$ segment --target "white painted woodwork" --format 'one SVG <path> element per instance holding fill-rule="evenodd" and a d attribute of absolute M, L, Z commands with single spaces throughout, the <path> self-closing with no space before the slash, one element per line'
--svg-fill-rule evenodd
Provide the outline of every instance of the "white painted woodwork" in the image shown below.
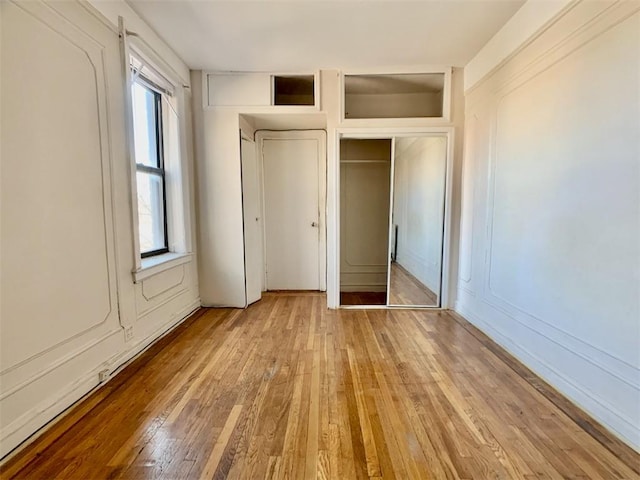
<path fill-rule="evenodd" d="M 447 138 L 442 136 L 418 137 L 397 138 L 395 144 L 393 222 L 398 228 L 397 239 L 396 262 L 404 268 L 434 293 L 439 296 L 441 279 L 444 212 L 445 188 L 447 157 Z"/>
<path fill-rule="evenodd" d="M 239 133 L 240 121 L 238 111 L 233 109 L 202 109 L 202 102 L 207 100 L 202 95 L 204 80 L 200 72 L 192 72 L 192 78 L 195 112 L 195 132 L 194 139 L 197 177 L 196 175 L 198 198 L 198 252 L 200 295 L 203 306 L 229 306 L 243 309 L 246 302 L 241 170 Z"/>
<path fill-rule="evenodd" d="M 214 74 L 209 74 L 207 78 L 208 96 L 208 106 L 266 106 L 271 105 L 271 75 L 259 73 L 218 73 Z"/>
<path fill-rule="evenodd" d="M 503 26 L 464 67 L 464 87 L 465 91 L 470 89 L 487 75 L 502 62 L 506 60 L 532 37 L 552 23 L 557 15 L 570 4 L 572 0 L 548 0 L 543 2 L 537 1 L 526 1 Z"/>
<path fill-rule="evenodd" d="M 9 41 L 3 44 L 2 71 L 21 71 L 20 75 L 3 75 L 2 184 L 2 260 L 3 290 L 2 317 L 9 320 L 2 323 L 2 371 L 12 369 L 48 349 L 67 342 L 80 333 L 97 328 L 104 333 L 118 325 L 110 184 L 103 185 L 103 178 L 109 179 L 109 146 L 101 139 L 107 137 L 106 122 L 105 74 L 100 59 L 101 49 L 88 36 L 78 35 L 70 27 L 51 19 L 52 27 L 42 22 L 51 12 L 44 6 L 33 12 L 8 3 L 2 12 L 10 19 L 3 23 L 3 33 Z M 42 78 L 46 78 L 51 66 L 46 58 L 54 58 L 66 66 L 51 81 L 48 88 L 42 88 Z M 65 122 L 51 122 L 61 110 L 65 112 Z M 25 330 L 42 334 L 23 338 Z"/>
<path fill-rule="evenodd" d="M 192 72 L 192 87 L 195 109 L 194 113 L 198 192 L 199 278 L 201 299 L 205 306 L 229 306 L 241 308 L 245 306 L 245 277 L 242 208 L 242 190 L 240 170 L 240 147 L 236 133 L 241 125 L 250 122 L 252 130 L 267 129 L 276 130 L 326 128 L 327 184 L 322 190 L 326 195 L 326 210 L 322 210 L 320 227 L 326 231 L 320 237 L 326 244 L 326 261 L 321 261 L 321 269 L 326 267 L 326 275 L 321 275 L 321 280 L 326 282 L 328 307 L 338 307 L 340 286 L 339 273 L 339 162 L 337 158 L 337 129 L 348 126 L 341 119 L 341 73 L 336 70 L 321 70 L 317 76 L 316 87 L 320 92 L 321 103 L 317 107 L 245 106 L 209 107 L 207 94 L 208 73 L 198 71 Z M 451 152 L 452 156 L 452 232 L 457 229 L 456 216 L 459 208 L 456 196 L 459 182 L 462 145 L 462 122 L 463 106 L 461 69 L 453 69 L 451 77 L 451 120 L 435 119 L 413 119 L 349 120 L 349 128 L 369 127 L 399 129 L 422 129 L 437 126 L 441 131 L 455 125 L 457 134 Z M 458 256 L 456 235 L 452 233 L 450 248 L 453 253 L 449 285 L 455 286 L 455 265 Z M 250 88 L 243 93 L 249 98 L 256 94 Z"/>
<path fill-rule="evenodd" d="M 113 371 L 199 306 L 195 257 L 191 256 L 160 273 L 150 272 L 135 285 L 132 271 L 136 268 L 131 203 L 131 172 L 127 155 L 122 67 L 117 30 L 117 15 L 121 15 L 152 45 L 155 52 L 171 52 L 144 28 L 144 24 L 124 2 L 103 3 L 106 18 L 87 2 L 0 2 L 2 46 L 1 67 L 1 223 L 2 227 L 0 333 L 0 458 L 100 383 L 97 373 L 105 369 Z M 189 131 L 190 97 L 178 80 L 174 96 L 176 112 L 167 126 L 181 142 L 168 145 L 172 158 L 181 157 L 182 167 L 171 175 L 172 189 L 181 192 L 186 227 L 173 240 L 187 247 L 193 234 L 190 161 Z M 173 72 L 189 70 L 168 53 L 166 68 Z M 133 336 L 125 342 L 124 327 L 132 327 Z"/>
<path fill-rule="evenodd" d="M 401 69 L 392 69 L 384 72 L 365 70 L 343 72 L 341 76 L 340 116 L 342 124 L 356 127 L 377 126 L 403 126 L 407 125 L 420 126 L 429 123 L 442 123 L 450 121 L 452 102 L 452 67 L 427 66 L 419 67 L 414 66 Z"/>
<path fill-rule="evenodd" d="M 387 290 L 388 239 L 390 192 L 391 158 L 391 140 L 345 139 L 340 144 L 340 224 L 341 228 L 340 247 L 341 256 L 340 269 L 340 291 L 382 292 Z"/>
<path fill-rule="evenodd" d="M 326 129 L 327 121 L 326 113 L 316 112 L 314 113 L 306 113 L 302 114 L 290 113 L 253 113 L 249 116 L 252 120 L 255 126 L 255 130 L 322 130 Z M 271 107 L 270 108 L 278 109 L 281 107 Z"/>
<path fill-rule="evenodd" d="M 321 235 L 320 222 L 325 223 L 321 217 L 321 174 L 324 164 L 322 156 L 324 150 L 319 142 L 324 141 L 324 136 L 313 132 L 303 133 L 285 133 L 279 138 L 260 137 L 260 151 L 263 176 L 266 283 L 266 290 L 321 290 Z"/>
<path fill-rule="evenodd" d="M 466 99 L 467 139 L 466 143 L 459 287 L 456 309 L 535 371 L 636 449 L 640 447 L 640 359 L 638 355 L 640 336 L 640 160 L 640 6 L 633 2 L 586 2 L 573 4 L 497 70 L 473 88 Z"/>
<path fill-rule="evenodd" d="M 262 195 L 255 142 L 242 138 L 241 143 L 242 178 L 245 259 L 246 279 L 246 305 L 250 304 L 260 300 L 263 288 L 264 272 L 263 247 L 263 237 L 262 206 L 261 199 Z"/>

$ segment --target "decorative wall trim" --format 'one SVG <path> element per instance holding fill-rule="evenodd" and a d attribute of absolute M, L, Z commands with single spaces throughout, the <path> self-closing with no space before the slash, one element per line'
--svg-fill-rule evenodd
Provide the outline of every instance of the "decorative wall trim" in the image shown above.
<path fill-rule="evenodd" d="M 109 362 L 112 367 L 112 372 L 118 370 L 128 362 L 141 353 L 182 323 L 192 315 L 197 310 L 201 308 L 201 303 L 199 297 L 182 309 L 173 317 L 179 320 L 174 321 L 169 321 L 161 325 L 144 338 L 132 344 L 130 348 L 112 357 Z"/>
<path fill-rule="evenodd" d="M 472 218 L 460 234 L 467 237 L 467 244 L 462 244 L 460 254 L 462 258 L 457 300 L 455 310 L 484 332 L 570 399 L 578 404 L 634 448 L 640 449 L 640 418 L 632 405 L 640 399 L 640 371 L 635 363 L 582 338 L 581 331 L 571 332 L 549 320 L 535 315 L 525 307 L 503 298 L 492 283 L 492 264 L 495 252 L 493 243 L 497 168 L 500 161 L 497 148 L 501 131 L 500 104 L 510 95 L 578 52 L 594 41 L 640 12 L 640 5 L 636 2 L 614 1 L 597 3 L 578 1 L 563 11 L 541 31 L 466 93 L 467 142 L 465 148 L 463 215 Z"/>
<path fill-rule="evenodd" d="M 516 341 L 511 337 L 494 326 L 496 322 L 490 322 L 475 313 L 464 305 L 464 296 L 461 294 L 454 310 L 486 334 L 497 343 L 543 378 L 563 392 L 576 403 L 596 418 L 606 419 L 608 426 L 635 449 L 640 451 L 640 427 L 609 403 L 583 387 L 577 384 Z M 584 360 L 588 360 L 559 342 L 554 342 L 565 349 L 569 353 L 577 356 Z M 604 369 L 614 380 L 623 381 L 620 377 Z M 553 340 L 541 335 L 545 340 L 554 341 Z M 538 332 L 531 330 L 536 334 L 540 335 Z"/>
<path fill-rule="evenodd" d="M 498 305 L 500 301 L 513 308 L 534 322 L 555 330 L 562 335 L 570 337 L 577 342 L 589 348 L 611 357 L 615 361 L 620 362 L 632 368 L 636 368 L 632 364 L 581 338 L 527 311 L 504 298 L 493 290 L 491 281 L 493 254 L 493 242 L 496 176 L 498 161 L 496 147 L 499 134 L 498 112 L 501 104 L 509 95 L 518 89 L 523 87 L 542 73 L 578 51 L 580 47 L 584 46 L 640 11 L 640 7 L 636 7 L 631 12 L 627 12 L 615 21 L 594 32 L 587 38 L 582 38 L 582 42 L 578 46 L 574 46 L 568 53 L 549 61 L 542 71 L 536 73 L 525 79 L 515 87 L 501 92 L 497 99 L 497 107 L 492 113 L 491 143 L 489 157 L 489 185 L 487 197 L 486 223 L 487 227 L 486 232 L 487 251 L 483 282 L 484 292 L 495 300 L 489 304 L 506 312 L 505 308 Z M 592 26 L 597 19 L 601 19 L 605 13 L 609 12 L 614 7 L 612 6 L 599 14 L 596 18 L 586 22 L 576 31 L 582 33 L 585 26 Z M 562 41 L 557 47 L 548 49 L 555 52 L 562 46 L 566 44 L 578 34 L 574 33 Z M 522 76 L 538 63 L 545 60 L 541 58 L 534 62 L 530 63 L 525 70 L 516 76 Z M 541 330 L 534 329 L 537 333 L 542 334 Z M 530 328 L 530 326 L 520 321 L 520 323 Z M 603 366 L 593 363 L 601 368 Z"/>
<path fill-rule="evenodd" d="M 126 92 L 122 77 L 118 36 L 113 20 L 117 21 L 117 12 L 134 19 L 138 30 L 152 33 L 124 2 L 113 2 L 104 9 L 111 22 L 98 12 L 103 10 L 84 1 L 53 3 L 39 0 L 31 2 L 12 1 L 8 4 L 6 21 L 28 26 L 28 40 L 38 42 L 39 34 L 55 40 L 56 51 L 69 55 L 82 72 L 82 83 L 93 118 L 87 127 L 91 135 L 87 141 L 88 156 L 83 156 L 85 166 L 93 176 L 96 192 L 87 194 L 92 201 L 95 223 L 91 223 L 99 249 L 93 260 L 101 265 L 96 277 L 96 286 L 90 292 L 100 305 L 78 317 L 68 316 L 74 320 L 69 329 L 60 333 L 59 338 L 72 334 L 69 339 L 50 347 L 58 339 L 43 337 L 37 347 L 21 352 L 25 357 L 38 350 L 44 350 L 0 372 L 3 387 L 0 396 L 3 423 L 0 427 L 0 457 L 4 456 L 29 437 L 34 438 L 50 421 L 98 385 L 100 371 L 113 371 L 181 322 L 192 312 L 200 307 L 197 272 L 186 264 L 181 275 L 172 275 L 168 283 L 179 281 L 187 287 L 174 295 L 169 291 L 161 291 L 165 285 L 161 281 L 154 284 L 153 299 L 161 310 L 136 326 L 132 341 L 125 343 L 123 325 L 131 325 L 136 316 L 135 301 L 139 292 L 131 280 L 130 251 L 131 232 L 128 187 L 122 180 L 126 175 L 128 162 L 123 147 L 125 134 L 122 97 Z M 185 162 L 185 172 L 189 173 L 191 158 L 186 129 L 190 128 L 188 118 L 187 123 L 180 126 L 181 152 Z M 101 317 L 106 310 L 110 310 L 102 322 L 80 332 L 89 322 Z M 84 277 L 66 275 L 65 280 L 82 284 Z M 167 53 L 169 48 L 152 35 L 151 39 Z M 195 256 L 189 253 L 184 262 L 195 262 Z M 83 302 L 82 293 L 75 289 L 79 304 Z M 190 183 L 192 178 L 184 172 L 183 182 Z M 182 102 L 190 93 L 184 91 L 178 100 Z M 51 30 L 63 36 L 62 41 L 51 34 Z M 63 303 L 59 310 L 64 314 L 69 312 Z M 16 38 L 19 42 L 23 36 L 17 29 Z M 10 321 L 20 322 L 20 316 Z M 14 359 L 21 358 L 18 350 Z M 72 301 L 68 308 L 74 310 Z M 63 42 L 70 41 L 70 48 Z"/>
<path fill-rule="evenodd" d="M 105 261 L 107 276 L 106 282 L 109 307 L 104 315 L 100 315 L 100 320 L 60 341 L 20 361 L 1 370 L 0 376 L 9 373 L 58 348 L 105 324 L 112 315 L 116 307 L 116 297 L 113 292 L 116 288 L 115 273 L 115 245 L 113 231 L 113 221 L 112 198 L 110 176 L 111 169 L 110 134 L 108 129 L 105 67 L 104 62 L 104 45 L 100 44 L 95 38 L 76 25 L 71 22 L 60 12 L 44 2 L 35 2 L 31 4 L 14 1 L 10 2 L 42 25 L 62 38 L 75 48 L 83 53 L 93 72 L 95 83 L 95 91 L 100 159 L 100 170 L 103 188 L 101 192 L 105 249 Z M 69 31 L 65 33 L 60 25 L 54 25 L 46 21 L 45 16 L 51 16 L 64 23 L 64 27 Z M 81 38 L 87 45 L 82 45 L 77 39 L 72 36 Z"/>
<path fill-rule="evenodd" d="M 465 107 L 468 114 L 487 102 L 486 98 L 477 99 L 477 93 L 491 85 L 491 93 L 497 93 L 506 88 L 516 88 L 527 74 L 535 70 L 545 69 L 548 65 L 556 63 L 566 56 L 608 30 L 640 11 L 640 5 L 636 2 L 618 0 L 606 2 L 590 2 L 583 0 L 577 0 L 560 12 L 558 16 L 515 51 L 470 89 L 465 92 L 466 103 Z M 552 34 L 559 38 L 549 46 L 539 48 L 535 50 L 532 46 L 545 34 Z M 515 62 L 520 57 L 534 57 L 512 66 L 506 74 L 497 75 L 508 63 Z M 595 16 L 587 9 L 597 7 L 603 8 Z M 554 31 L 560 24 L 563 28 L 561 33 Z"/>
<path fill-rule="evenodd" d="M 474 198 L 476 193 L 474 173 L 478 155 L 474 153 L 477 144 L 476 137 L 478 134 L 478 115 L 473 113 L 465 129 L 465 153 L 463 157 L 463 165 L 461 197 L 461 215 L 463 215 L 460 224 L 460 233 L 461 243 L 459 249 L 461 258 L 466 257 L 465 261 L 468 265 L 468 269 L 463 268 L 465 264 L 462 261 L 459 270 L 459 279 L 465 283 L 471 283 L 473 272 L 473 250 L 475 242 L 473 233 L 474 217 L 473 212 L 469 211 L 466 216 L 464 210 L 467 205 L 472 211 L 475 204 Z M 465 161 L 466 157 L 473 154 L 474 158 L 472 162 Z M 472 198 L 470 203 L 467 195 Z M 469 195 L 466 190 L 470 190 Z"/>
<path fill-rule="evenodd" d="M 189 291 L 189 289 L 185 287 L 185 288 L 181 289 L 151 308 L 145 309 L 138 313 L 137 317 L 137 321 L 139 321 L 153 312 L 163 307 L 178 297 Z"/>
<path fill-rule="evenodd" d="M 184 281 L 185 277 L 185 271 L 184 266 L 180 267 L 181 273 L 180 278 L 177 282 L 172 284 L 165 289 L 151 295 L 147 295 L 145 292 L 145 283 L 147 282 L 142 281 L 141 293 L 145 300 L 150 301 L 173 289 L 178 286 L 182 285 Z"/>
<path fill-rule="evenodd" d="M 122 329 L 119 327 L 97 338 L 61 358 L 36 374 L 8 390 L 4 391 L 0 394 L 0 401 L 13 395 L 27 386 L 45 376 L 49 374 L 63 365 L 75 359 L 79 356 L 115 335 L 122 334 Z"/>
<path fill-rule="evenodd" d="M 44 402 L 26 412 L 13 422 L 6 427 L 2 432 L 2 442 L 0 445 L 0 458 L 23 446 L 22 441 L 26 443 L 31 436 L 37 436 L 41 430 L 49 421 L 62 413 L 75 402 L 98 385 L 98 370 L 94 369 L 79 379 L 67 388 L 53 400 Z"/>
<path fill-rule="evenodd" d="M 81 377 L 60 390 L 53 399 L 48 398 L 26 412 L 2 429 L 2 442 L 0 446 L 0 458 L 11 452 L 14 448 L 21 448 L 25 446 L 42 432 L 42 427 L 48 423 L 57 421 L 57 416 L 61 414 L 68 408 L 80 400 L 100 383 L 98 379 L 98 373 L 106 368 L 115 371 L 145 350 L 188 318 L 200 307 L 200 301 L 198 297 L 174 316 L 179 320 L 166 322 L 149 335 L 133 344 L 131 348 L 113 356 L 105 362 L 97 365 Z M 121 334 L 122 330 L 118 329 L 103 337 L 102 342 L 117 334 Z M 51 372 L 61 365 L 57 365 L 30 381 L 32 382 Z M 77 358 L 82 351 L 71 357 L 67 361 Z M 87 347 L 83 352 L 88 351 L 92 348 Z"/>
<path fill-rule="evenodd" d="M 509 367 L 532 387 L 558 408 L 582 429 L 600 443 L 612 453 L 630 466 L 635 465 L 634 471 L 640 475 L 640 465 L 637 461 L 637 454 L 632 448 L 610 432 L 601 424 L 544 380 L 510 354 L 502 347 L 492 340 L 480 330 L 457 313 L 450 312 L 451 317 L 494 355 Z"/>
<path fill-rule="evenodd" d="M 500 312 L 500 313 L 534 333 L 557 345 L 576 356 L 598 368 L 609 375 L 625 383 L 640 392 L 640 385 L 634 379 L 640 378 L 639 372 L 634 366 L 616 358 L 606 351 L 593 347 L 587 343 L 577 344 L 570 344 L 572 340 L 579 340 L 578 338 L 568 334 L 565 337 L 553 335 L 553 330 L 546 332 L 542 329 L 536 328 L 530 324 L 522 321 L 519 317 L 500 305 L 492 302 L 484 298 L 479 300 L 487 306 Z M 524 312 L 520 312 L 524 315 L 532 319 L 537 318 Z M 558 331 L 564 333 L 561 329 L 555 329 Z M 612 366 L 607 366 L 608 362 Z M 598 359 L 598 357 L 607 357 L 603 358 Z"/>

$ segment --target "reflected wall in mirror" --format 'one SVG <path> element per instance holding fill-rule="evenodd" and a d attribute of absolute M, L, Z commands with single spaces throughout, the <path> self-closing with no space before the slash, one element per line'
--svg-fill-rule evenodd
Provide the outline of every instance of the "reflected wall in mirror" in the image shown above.
<path fill-rule="evenodd" d="M 442 267 L 447 140 L 447 136 L 400 137 L 395 140 L 393 204 L 392 210 L 388 304 L 400 306 L 440 306 Z"/>
<path fill-rule="evenodd" d="M 388 139 L 342 139 L 340 144 L 340 305 L 386 305 L 387 296 L 390 198 L 392 141 Z"/>

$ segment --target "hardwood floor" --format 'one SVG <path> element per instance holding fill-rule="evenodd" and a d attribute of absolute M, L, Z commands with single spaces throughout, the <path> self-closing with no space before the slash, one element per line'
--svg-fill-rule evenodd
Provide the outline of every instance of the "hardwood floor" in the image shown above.
<path fill-rule="evenodd" d="M 390 291 L 389 299 L 390 305 L 411 305 L 434 306 L 438 306 L 438 300 L 437 295 L 428 288 L 409 272 L 396 262 L 391 262 Z"/>
<path fill-rule="evenodd" d="M 324 295 L 316 293 L 266 294 L 263 300 L 246 310 L 218 309 L 205 310 L 169 334 L 0 469 L 1 478 L 49 479 L 58 478 L 89 479 L 205 478 L 464 479 L 638 479 L 639 456 L 570 404 L 555 404 L 541 393 L 541 381 L 461 318 L 449 313 L 402 310 L 327 310 Z M 580 425 L 587 425 L 607 438 L 597 440 Z"/>

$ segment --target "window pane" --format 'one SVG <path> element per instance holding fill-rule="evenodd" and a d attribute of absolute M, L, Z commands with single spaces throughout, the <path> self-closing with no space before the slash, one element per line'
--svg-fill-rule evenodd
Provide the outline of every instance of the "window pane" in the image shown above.
<path fill-rule="evenodd" d="M 144 253 L 161 249 L 166 248 L 167 244 L 165 236 L 164 195 L 162 178 L 158 175 L 138 171 L 137 176 L 138 206 L 138 218 L 140 249 L 141 253 Z"/>
<path fill-rule="evenodd" d="M 156 132 L 157 132 L 156 97 L 156 93 L 142 85 L 138 83 L 134 82 L 132 86 L 133 123 L 134 131 L 135 157 L 135 162 L 141 164 L 154 167 L 160 167 L 158 154 Z"/>

